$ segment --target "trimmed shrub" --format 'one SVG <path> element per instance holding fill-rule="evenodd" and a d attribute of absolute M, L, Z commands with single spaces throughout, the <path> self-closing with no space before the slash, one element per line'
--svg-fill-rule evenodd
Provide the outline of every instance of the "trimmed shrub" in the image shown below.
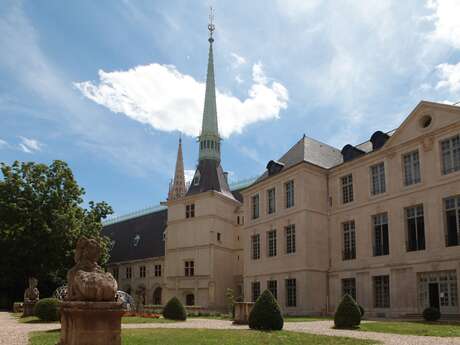
<path fill-rule="evenodd" d="M 360 309 L 357 304 L 354 300 L 350 295 L 346 294 L 343 298 L 336 311 L 334 318 L 335 327 L 338 328 L 345 328 L 343 329 L 353 328 L 357 327 L 360 323 L 361 319 L 361 314 Z"/>
<path fill-rule="evenodd" d="M 163 310 L 163 317 L 167 319 L 185 321 L 187 316 L 186 311 L 182 303 L 175 297 L 172 297 L 165 306 Z"/>
<path fill-rule="evenodd" d="M 365 313 L 365 311 L 362 305 L 358 304 L 359 310 L 360 310 L 361 318 L 362 319 Z"/>
<path fill-rule="evenodd" d="M 60 301 L 55 298 L 45 298 L 38 301 L 35 305 L 34 309 L 34 313 L 40 320 L 45 321 L 59 321 L 60 317 L 59 308 L 60 310 Z"/>
<path fill-rule="evenodd" d="M 439 309 L 431 307 L 427 307 L 423 312 L 423 318 L 427 321 L 437 321 L 440 319 L 441 315 Z"/>
<path fill-rule="evenodd" d="M 284 322 L 279 305 L 274 297 L 271 292 L 267 289 L 261 294 L 255 303 L 250 313 L 248 322 L 251 329 L 264 330 L 282 330 Z"/>

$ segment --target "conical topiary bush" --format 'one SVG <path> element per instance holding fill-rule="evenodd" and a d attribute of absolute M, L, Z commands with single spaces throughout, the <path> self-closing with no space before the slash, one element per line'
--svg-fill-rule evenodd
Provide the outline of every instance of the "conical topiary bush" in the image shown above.
<path fill-rule="evenodd" d="M 253 307 L 250 313 L 249 318 L 249 326 L 251 329 L 266 330 L 282 330 L 284 322 L 279 305 L 274 297 L 271 292 L 267 289 L 260 295 Z"/>
<path fill-rule="evenodd" d="M 358 305 L 350 295 L 346 294 L 343 298 L 336 311 L 334 318 L 335 328 L 355 328 L 360 324 L 361 320 L 361 312 Z"/>
<path fill-rule="evenodd" d="M 186 320 L 186 311 L 182 303 L 175 297 L 172 297 L 168 302 L 163 309 L 163 317 L 166 319 L 176 320 L 180 320 L 182 321 Z"/>

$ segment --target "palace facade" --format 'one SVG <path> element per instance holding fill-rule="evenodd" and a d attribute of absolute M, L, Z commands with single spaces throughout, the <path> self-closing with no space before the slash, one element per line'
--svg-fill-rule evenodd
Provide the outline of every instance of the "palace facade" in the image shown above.
<path fill-rule="evenodd" d="M 103 230 L 114 242 L 108 269 L 115 275 L 121 289 L 141 299 L 142 303 L 160 305 L 175 295 L 185 304 L 212 310 L 226 310 L 225 291 L 230 288 L 245 301 L 254 301 L 264 289 L 270 289 L 287 315 L 316 315 L 333 313 L 343 294 L 350 293 L 371 316 L 400 317 L 421 313 L 428 306 L 439 307 L 442 314 L 460 314 L 458 298 L 460 280 L 460 107 L 424 101 L 420 102 L 397 129 L 389 133 L 375 132 L 367 142 L 355 146 L 347 145 L 340 150 L 303 135 L 281 158 L 268 162 L 266 171 L 257 179 L 234 185 L 228 185 L 227 176 L 221 164 L 221 142 L 218 129 L 214 77 L 212 29 L 210 31 L 207 76 L 202 128 L 199 138 L 199 158 L 195 174 L 189 186 L 185 184 L 181 142 L 179 145 L 175 175 L 169 189 L 168 200 L 162 205 L 106 221 Z"/>

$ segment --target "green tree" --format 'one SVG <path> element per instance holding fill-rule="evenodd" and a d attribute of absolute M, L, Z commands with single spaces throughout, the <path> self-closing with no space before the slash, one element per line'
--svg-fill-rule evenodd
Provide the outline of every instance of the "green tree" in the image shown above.
<path fill-rule="evenodd" d="M 334 316 L 334 322 L 336 328 L 349 329 L 359 326 L 361 319 L 361 313 L 360 309 L 358 305 L 355 301 L 349 294 L 344 294 L 343 298 L 338 307 Z"/>
<path fill-rule="evenodd" d="M 258 298 L 255 303 L 250 313 L 249 318 L 249 326 L 251 329 L 264 330 L 282 330 L 284 322 L 279 305 L 271 292 L 267 288 Z"/>
<path fill-rule="evenodd" d="M 82 206 L 85 192 L 75 180 L 71 170 L 65 162 L 57 160 L 50 165 L 16 161 L 11 165 L 1 163 L 0 168 L 3 176 L 0 175 L 0 249 L 2 260 L 0 260 L 0 297 L 7 295 L 11 303 L 11 298 L 21 298 L 28 276 L 39 278 L 39 288 L 43 297 L 50 293 L 55 287 L 65 282 L 67 270 L 73 265 L 73 255 L 76 242 L 81 236 L 93 237 L 99 241 L 103 249 L 101 265 L 107 261 L 111 243 L 109 239 L 101 234 L 102 225 L 100 221 L 112 213 L 112 208 L 105 202 L 95 203 L 90 201 L 87 209 Z"/>

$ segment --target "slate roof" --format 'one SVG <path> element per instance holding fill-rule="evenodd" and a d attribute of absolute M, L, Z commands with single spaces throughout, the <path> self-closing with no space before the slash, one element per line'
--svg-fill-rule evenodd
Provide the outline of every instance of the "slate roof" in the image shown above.
<path fill-rule="evenodd" d="M 129 218 L 116 222 L 109 223 L 102 228 L 102 233 L 111 238 L 114 242 L 114 246 L 110 253 L 110 258 L 109 262 L 118 262 L 143 259 L 147 258 L 165 256 L 165 243 L 163 239 L 163 234 L 166 228 L 167 222 L 167 208 L 161 208 L 158 210 L 132 218 Z"/>
<path fill-rule="evenodd" d="M 209 191 L 217 191 L 222 193 L 233 199 L 234 197 L 230 189 L 222 167 L 217 160 L 209 159 L 201 159 L 195 172 L 195 176 L 199 172 L 200 176 L 199 181 L 196 185 L 195 182 L 195 178 L 192 182 L 186 194 L 188 196 L 197 194 Z"/>
<path fill-rule="evenodd" d="M 343 159 L 341 151 L 329 145 L 308 137 L 304 135 L 298 142 L 294 145 L 280 158 L 277 161 L 284 164 L 283 171 L 301 162 L 307 162 L 323 168 L 328 169 L 342 163 Z M 256 181 L 260 181 L 268 177 L 268 173 L 264 172 Z"/>

